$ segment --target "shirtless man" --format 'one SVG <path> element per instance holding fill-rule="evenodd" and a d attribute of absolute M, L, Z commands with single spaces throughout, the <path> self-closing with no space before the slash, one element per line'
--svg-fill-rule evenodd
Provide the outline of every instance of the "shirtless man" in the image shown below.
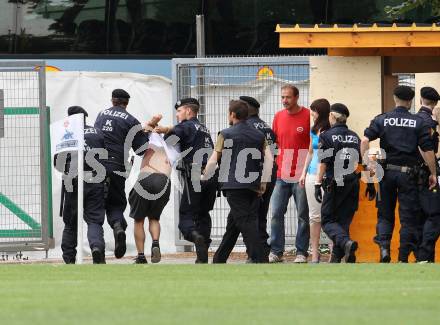
<path fill-rule="evenodd" d="M 170 176 L 172 169 L 167 153 L 164 147 L 165 144 L 160 135 L 156 133 L 151 133 L 147 151 L 144 155 L 138 179 L 134 187 L 129 194 L 130 213 L 130 217 L 134 219 L 134 234 L 135 242 L 138 254 L 135 260 L 135 264 L 143 264 L 147 263 L 144 253 L 145 236 L 144 223 L 146 217 L 149 221 L 149 231 L 152 238 L 151 259 L 151 263 L 158 263 L 161 259 L 161 255 L 159 243 L 160 231 L 160 217 L 163 210 L 169 200 L 171 188 Z"/>

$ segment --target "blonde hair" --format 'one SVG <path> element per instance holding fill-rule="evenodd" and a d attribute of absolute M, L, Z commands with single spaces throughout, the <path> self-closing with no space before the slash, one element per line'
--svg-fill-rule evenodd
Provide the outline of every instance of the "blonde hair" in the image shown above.
<path fill-rule="evenodd" d="M 331 111 L 330 113 L 333 117 L 337 123 L 346 123 L 347 119 L 347 116 L 343 114 L 337 112 Z"/>

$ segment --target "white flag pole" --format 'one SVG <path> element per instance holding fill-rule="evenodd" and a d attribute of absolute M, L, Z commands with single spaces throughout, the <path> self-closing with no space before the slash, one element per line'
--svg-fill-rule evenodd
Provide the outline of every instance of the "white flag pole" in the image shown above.
<path fill-rule="evenodd" d="M 77 217 L 78 234 L 77 235 L 77 264 L 83 264 L 83 223 L 84 225 L 83 216 L 83 206 L 84 172 L 84 114 L 78 114 L 82 117 L 80 125 L 81 127 L 81 132 L 80 139 L 82 139 L 79 144 L 78 149 L 78 179 L 77 212 L 78 212 Z"/>

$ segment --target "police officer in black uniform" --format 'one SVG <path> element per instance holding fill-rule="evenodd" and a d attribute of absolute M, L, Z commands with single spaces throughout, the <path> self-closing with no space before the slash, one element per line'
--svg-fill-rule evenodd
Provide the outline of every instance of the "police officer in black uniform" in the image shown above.
<path fill-rule="evenodd" d="M 85 124 L 84 129 L 84 149 L 85 153 L 84 174 L 84 219 L 88 226 L 88 230 L 87 234 L 94 264 L 105 264 L 105 245 L 103 233 L 103 224 L 105 216 L 104 203 L 104 188 L 105 168 L 94 152 L 91 152 L 97 163 L 100 163 L 102 167 L 100 170 L 94 166 L 89 165 L 89 158 L 88 151 L 99 149 L 104 150 L 104 136 L 99 130 Z M 78 181 L 76 174 L 74 179 L 68 180 L 65 178 L 72 174 L 71 168 L 77 169 L 77 156 L 73 153 L 68 153 L 64 157 L 64 162 L 57 160 L 62 157 L 62 153 L 55 155 L 55 167 L 64 169 L 63 182 L 66 186 L 65 197 L 63 212 L 63 220 L 65 225 L 63 233 L 61 246 L 63 253 L 63 259 L 66 264 L 74 264 L 76 257 L 78 213 L 77 209 Z M 80 106 L 73 106 L 68 108 L 68 116 L 82 113 L 86 117 L 88 116 L 87 112 Z M 98 172 L 102 173 L 101 177 L 96 177 Z M 67 184 L 73 184 L 72 188 Z M 97 181 L 92 181 L 93 177 Z"/>
<path fill-rule="evenodd" d="M 372 120 L 369 127 L 365 130 L 361 148 L 362 156 L 369 150 L 369 142 L 380 137 L 380 147 L 385 151 L 386 159 L 381 161 L 381 165 L 384 170 L 384 178 L 379 182 L 380 196 L 377 200 L 378 211 L 377 234 L 374 239 L 380 248 L 380 262 L 389 263 L 391 259 L 390 254 L 390 244 L 394 227 L 395 217 L 394 213 L 397 199 L 399 203 L 399 213 L 401 228 L 400 233 L 399 262 L 408 262 L 408 257 L 411 252 L 417 253 L 418 238 L 418 216 L 420 209 L 416 184 L 416 170 L 419 148 L 423 152 L 422 156 L 430 170 L 429 181 L 429 187 L 433 188 L 436 183 L 435 158 L 429 129 L 420 116 L 412 115 L 409 111 L 415 93 L 409 86 L 397 86 L 394 91 L 394 99 L 396 106 L 394 110 L 377 116 Z"/>
<path fill-rule="evenodd" d="M 418 186 L 419 192 L 419 198 L 421 206 L 420 243 L 417 258 L 418 262 L 434 262 L 435 258 L 435 246 L 440 234 L 440 192 L 437 186 L 434 190 L 429 190 L 428 185 L 429 168 L 424 162 L 422 156 L 419 154 L 420 173 Z M 437 154 L 439 143 L 439 135 L 437 131 L 438 122 L 432 118 L 432 111 L 440 99 L 439 93 L 433 87 L 423 87 L 420 92 L 422 106 L 416 115 L 420 116 L 429 127 L 433 143 L 434 154 Z M 439 161 L 437 158 L 437 176 L 439 173 Z"/>
<path fill-rule="evenodd" d="M 179 123 L 171 127 L 157 127 L 155 132 L 165 133 L 167 138 L 172 135 L 176 135 L 179 139 L 180 149 L 184 156 L 181 163 L 180 169 L 184 180 L 184 188 L 180 202 L 179 215 L 179 229 L 182 233 L 185 239 L 195 244 L 197 256 L 196 263 L 208 263 L 208 251 L 211 241 L 210 237 L 212 224 L 210 212 L 213 208 L 215 202 L 217 189 L 217 177 L 213 177 L 206 181 L 201 181 L 199 184 L 201 174 L 213 149 L 213 142 L 209 131 L 205 125 L 201 124 L 197 117 L 200 106 L 198 100 L 194 98 L 183 98 L 175 104 L 176 113 Z M 200 185 L 198 189 L 196 183 Z"/>
<path fill-rule="evenodd" d="M 247 123 L 263 133 L 274 158 L 274 162 L 272 170 L 271 181 L 267 184 L 266 189 L 260 200 L 260 205 L 258 211 L 258 216 L 257 223 L 261 241 L 267 255 L 270 253 L 270 248 L 268 241 L 269 236 L 267 232 L 267 215 L 269 208 L 271 196 L 272 195 L 276 180 L 277 166 L 275 162 L 276 152 L 276 135 L 268 124 L 259 117 L 259 113 L 260 103 L 255 98 L 247 96 L 240 96 L 239 98 L 248 104 L 248 116 Z"/>
<path fill-rule="evenodd" d="M 125 182 L 127 175 L 127 164 L 128 153 L 131 146 L 137 155 L 143 155 L 147 147 L 149 137 L 148 133 L 144 131 L 139 121 L 127 111 L 130 96 L 124 89 L 115 89 L 112 93 L 112 107 L 100 112 L 95 122 L 95 127 L 103 132 L 104 136 L 105 146 L 108 152 L 108 159 L 106 163 L 107 169 L 108 194 L 105 203 L 105 208 L 107 216 L 107 221 L 113 230 L 115 239 L 115 257 L 119 258 L 123 257 L 126 251 L 126 238 L 125 231 L 127 224 L 123 214 L 127 204 L 125 189 Z"/>
<path fill-rule="evenodd" d="M 245 101 L 230 101 L 229 112 L 229 120 L 231 127 L 220 132 L 212 155 L 205 170 L 204 176 L 210 175 L 215 169 L 217 164 L 221 159 L 219 175 L 219 181 L 223 192 L 226 197 L 231 209 L 228 216 L 226 230 L 221 243 L 214 256 L 213 263 L 225 263 L 234 247 L 240 233 L 242 234 L 249 256 L 253 262 L 258 263 L 268 262 L 268 257 L 262 246 L 257 226 L 259 203 L 260 198 L 265 191 L 266 183 L 270 181 L 273 163 L 273 159 L 263 133 L 258 131 L 246 122 L 249 107 Z"/>
<path fill-rule="evenodd" d="M 346 263 L 355 263 L 356 259 L 355 252 L 358 247 L 358 243 L 350 239 L 349 230 L 354 215 L 358 208 L 359 192 L 359 178 L 360 174 L 355 171 L 360 159 L 360 137 L 346 126 L 346 120 L 349 115 L 349 110 L 344 104 L 336 103 L 331 105 L 329 118 L 331 129 L 321 133 L 319 138 L 320 156 L 320 164 L 315 186 L 315 197 L 318 202 L 322 201 L 321 214 L 322 227 L 324 231 L 334 244 L 332 253 L 331 262 L 339 263 L 343 257 Z M 321 186 L 324 188 L 324 197 L 322 198 Z"/>

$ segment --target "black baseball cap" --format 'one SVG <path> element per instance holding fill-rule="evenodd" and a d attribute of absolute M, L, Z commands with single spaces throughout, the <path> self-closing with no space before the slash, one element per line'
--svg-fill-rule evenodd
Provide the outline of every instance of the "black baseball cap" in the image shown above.
<path fill-rule="evenodd" d="M 255 98 L 248 96 L 240 96 L 239 99 L 246 102 L 246 103 L 255 108 L 258 109 L 260 108 L 260 104 Z"/>
<path fill-rule="evenodd" d="M 112 92 L 112 98 L 130 99 L 130 95 L 125 90 L 121 89 L 114 89 Z"/>
<path fill-rule="evenodd" d="M 409 101 L 413 99 L 415 94 L 414 90 L 410 87 L 408 86 L 404 86 L 400 85 L 402 86 L 397 86 L 394 90 L 394 95 L 398 98 L 402 100 Z"/>
<path fill-rule="evenodd" d="M 68 116 L 70 116 L 76 114 L 84 114 L 87 118 L 88 114 L 87 111 L 83 108 L 80 106 L 72 106 L 68 108 Z"/>
<path fill-rule="evenodd" d="M 176 111 L 179 107 L 186 105 L 191 105 L 189 104 L 200 106 L 199 102 L 198 100 L 194 98 L 188 97 L 189 98 L 184 98 L 176 102 L 175 107 Z"/>
<path fill-rule="evenodd" d="M 433 101 L 438 101 L 440 100 L 440 96 L 439 94 L 434 88 L 430 87 L 424 87 L 422 88 L 421 89 L 420 94 L 422 98 Z"/>
<path fill-rule="evenodd" d="M 341 103 L 336 103 L 332 105 L 331 104 L 330 111 L 332 112 L 336 112 L 345 115 L 347 117 L 349 117 L 349 111 L 346 105 L 345 105 Z"/>

